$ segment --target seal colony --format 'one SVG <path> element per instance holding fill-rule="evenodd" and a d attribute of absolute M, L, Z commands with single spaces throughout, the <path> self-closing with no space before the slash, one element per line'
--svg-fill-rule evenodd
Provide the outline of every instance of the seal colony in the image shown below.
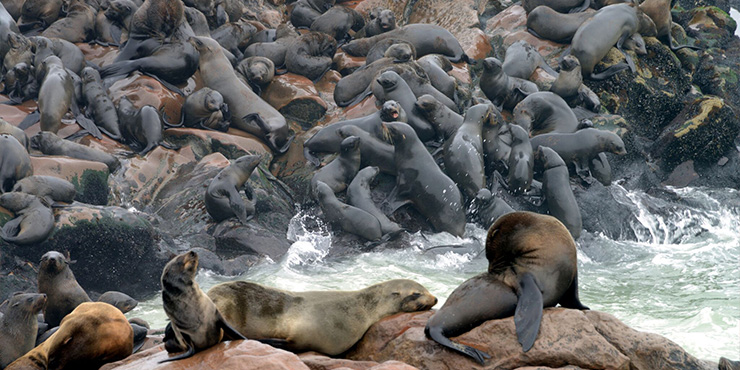
<path fill-rule="evenodd" d="M 449 340 L 487 320 L 514 316 L 517 339 L 526 353 L 535 343 L 544 307 L 586 308 L 578 300 L 575 243 L 584 225 L 573 189 L 581 180 L 594 179 L 607 186 L 613 181 L 609 159 L 628 152 L 618 134 L 589 126 L 578 106 L 599 113 L 602 102 L 583 80 L 611 78 L 627 69 L 636 72 L 634 56 L 646 58 L 644 37 L 658 36 L 674 50 L 697 47 L 673 44 L 668 1 L 649 0 L 640 5 L 616 4 L 569 15 L 560 12 L 587 8 L 589 1 L 526 1 L 528 29 L 538 37 L 573 44 L 556 69 L 525 41 L 512 43 L 501 60 L 490 56 L 475 62 L 451 32 L 437 25 L 396 23 L 409 16 L 378 7 L 365 14 L 333 1 L 299 0 L 281 25 L 267 25 L 241 1 L 115 0 L 104 5 L 76 0 L 62 13 L 62 1 L 27 1 L 26 14 L 0 18 L 0 53 L 10 104 L 36 99 L 40 111 L 17 125 L 0 120 L 0 206 L 14 217 L 3 224 L 1 238 L 15 247 L 38 246 L 54 233 L 56 209 L 76 200 L 76 185 L 57 177 L 34 175 L 31 156 L 52 155 L 104 163 L 111 173 L 120 173 L 131 157 L 181 150 L 167 141 L 171 128 L 245 137 L 265 147 L 248 151 L 208 144 L 233 160 L 203 186 L 201 200 L 192 208 L 202 210 L 209 228 L 224 227 L 229 219 L 246 228 L 270 206 L 261 203 L 259 181 L 276 181 L 269 159 L 282 155 L 307 168 L 305 207 L 331 226 L 333 234 L 371 248 L 420 229 L 465 237 L 467 220 L 489 229 L 485 248 L 489 270 L 463 283 L 427 323 L 426 334 L 433 340 L 484 364 L 487 353 Z M 161 274 L 163 308 L 171 322 L 165 336 L 168 362 L 188 357 L 224 340 L 251 338 L 294 351 L 313 350 L 336 356 L 350 349 L 373 323 L 389 315 L 430 309 L 438 300 L 419 283 L 393 279 L 353 292 L 291 292 L 247 282 L 226 282 L 204 293 L 194 281 L 199 257 L 192 249 L 171 259 Z M 14 332 L 12 347 L 0 336 L 0 364 L 57 361 L 74 366 L 107 351 L 110 360 L 131 354 L 141 328 L 120 318 L 137 303 L 121 292 L 107 292 L 95 304 L 72 274 L 70 257 L 50 250 L 39 263 L 38 294 L 18 295 L 0 323 L 0 329 Z M 293 83 L 324 100 L 332 111 L 321 123 L 288 121 L 269 90 Z M 119 84 L 130 78 L 151 78 L 154 86 L 176 97 L 177 110 L 130 92 L 121 96 Z M 115 59 L 91 61 L 88 48 L 73 43 L 90 41 L 119 49 Z M 60 327 L 34 349 L 40 326 L 33 316 L 43 310 L 43 325 Z M 614 46 L 626 60 L 604 70 L 598 65 Z M 80 338 L 109 345 L 90 345 L 70 356 L 67 344 Z M 473 83 L 465 83 L 454 73 L 476 64 L 482 68 L 471 73 Z M 548 91 L 536 77 L 540 69 L 555 79 Z M 102 150 L 112 141 L 129 147 L 129 154 Z M 358 59 L 355 66 L 334 70 L 348 54 Z M 97 334 L 100 319 L 114 323 L 116 328 Z M 66 125 L 63 119 L 70 110 L 80 127 Z M 172 124 L 164 112 L 180 112 L 180 123 Z M 203 157 L 202 147 L 176 153 Z"/>

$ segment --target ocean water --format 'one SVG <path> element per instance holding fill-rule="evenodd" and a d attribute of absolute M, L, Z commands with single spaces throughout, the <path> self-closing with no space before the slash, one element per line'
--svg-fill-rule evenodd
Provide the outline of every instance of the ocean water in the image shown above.
<path fill-rule="evenodd" d="M 736 190 L 676 189 L 676 201 L 667 202 L 638 191 L 628 191 L 618 185 L 611 185 L 610 190 L 617 200 L 631 208 L 637 220 L 631 225 L 638 240 L 613 240 L 598 234 L 584 233 L 578 242 L 580 300 L 592 309 L 610 313 L 635 329 L 660 334 L 674 341 L 698 358 L 716 361 L 722 356 L 740 360 L 740 194 Z M 435 308 L 439 308 L 450 293 L 467 278 L 486 270 L 487 262 L 481 252 L 486 231 L 472 224 L 467 225 L 466 238 L 458 238 L 446 233 L 434 234 L 413 234 L 411 246 L 406 249 L 364 253 L 342 258 L 329 258 L 331 235 L 327 228 L 317 231 L 307 231 L 304 227 L 306 215 L 299 212 L 292 221 L 286 236 L 293 242 L 289 252 L 281 259 L 260 264 L 241 277 L 223 277 L 208 271 L 200 271 L 196 280 L 205 291 L 217 283 L 237 279 L 248 280 L 288 290 L 354 290 L 389 279 L 406 278 L 415 280 L 427 287 L 440 301 Z M 154 327 L 163 327 L 166 323 L 160 296 L 142 303 L 126 316 L 146 318 Z M 464 252 L 427 250 L 432 246 L 462 244 L 472 246 Z"/>
<path fill-rule="evenodd" d="M 735 20 L 738 25 L 740 25 L 740 11 L 734 8 L 730 8 L 730 16 Z M 738 26 L 735 31 L 735 35 L 740 36 L 740 26 Z"/>

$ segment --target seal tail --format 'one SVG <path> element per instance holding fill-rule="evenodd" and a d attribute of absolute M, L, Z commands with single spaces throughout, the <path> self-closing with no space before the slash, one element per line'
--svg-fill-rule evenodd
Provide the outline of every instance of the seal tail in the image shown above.
<path fill-rule="evenodd" d="M 626 63 L 620 63 L 609 67 L 601 73 L 595 74 L 592 72 L 589 78 L 593 80 L 603 80 L 608 78 L 616 74 L 621 71 L 629 68 L 629 65 Z"/>

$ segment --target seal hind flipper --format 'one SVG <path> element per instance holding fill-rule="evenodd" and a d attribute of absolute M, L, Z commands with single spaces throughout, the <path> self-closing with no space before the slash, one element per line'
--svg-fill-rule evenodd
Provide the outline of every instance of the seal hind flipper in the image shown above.
<path fill-rule="evenodd" d="M 567 308 L 582 310 L 590 310 L 590 308 L 582 304 L 579 299 L 578 292 L 578 277 L 577 272 L 570 287 L 566 291 L 560 299 L 559 303 L 562 307 Z"/>
<path fill-rule="evenodd" d="M 229 205 L 232 211 L 242 224 L 246 224 L 254 216 L 247 212 L 247 208 L 246 205 L 236 189 L 234 189 L 228 192 Z"/>
<path fill-rule="evenodd" d="M 533 345 L 538 334 L 543 312 L 543 300 L 542 293 L 537 283 L 533 274 L 529 272 L 524 272 L 519 279 L 518 299 L 515 311 L 514 318 L 517 336 L 519 342 L 522 346 L 524 352 L 529 351 Z"/>
<path fill-rule="evenodd" d="M 403 199 L 398 196 L 398 186 L 396 186 L 381 204 L 381 211 L 387 215 L 393 214 L 397 210 L 403 206 L 412 203 L 411 199 Z"/>
<path fill-rule="evenodd" d="M 601 73 L 595 74 L 593 73 L 588 77 L 593 80 L 603 80 L 610 77 L 623 70 L 629 68 L 629 65 L 626 63 L 619 63 L 609 67 Z"/>
<path fill-rule="evenodd" d="M 184 352 L 175 356 L 164 359 L 158 362 L 159 363 L 169 362 L 187 358 L 191 357 L 195 354 L 195 350 L 193 345 L 190 343 L 185 343 L 186 347 L 187 345 L 187 350 Z"/>
<path fill-rule="evenodd" d="M 669 33 L 666 37 L 667 39 L 669 48 L 674 52 L 684 48 L 688 48 L 694 50 L 701 50 L 702 48 L 700 47 L 686 44 L 684 45 L 675 45 L 672 38 L 670 34 Z"/>
<path fill-rule="evenodd" d="M 102 134 L 98 128 L 94 121 L 88 118 L 83 114 L 81 112 L 74 99 L 72 99 L 71 108 L 73 114 L 77 122 L 81 127 L 89 132 L 93 136 L 98 139 L 102 139 Z"/>
<path fill-rule="evenodd" d="M 470 357 L 482 365 L 484 365 L 486 359 L 490 359 L 492 357 L 486 353 L 475 348 L 458 343 L 452 341 L 444 335 L 442 328 L 438 326 L 433 327 L 427 326 L 425 328 L 426 335 L 438 343 L 448 348 Z"/>
<path fill-rule="evenodd" d="M 24 130 L 28 128 L 40 120 L 40 111 L 36 110 L 28 115 L 22 120 L 18 126 L 21 130 Z"/>
<path fill-rule="evenodd" d="M 290 341 L 286 339 L 274 338 L 266 338 L 264 339 L 255 339 L 258 341 L 262 343 L 267 344 L 273 347 L 281 349 L 287 349 L 288 347 L 291 343 Z"/>
<path fill-rule="evenodd" d="M 16 239 L 17 235 L 20 231 L 20 224 L 23 219 L 22 217 L 18 217 L 11 220 L 6 223 L 0 230 L 1 231 L 0 236 L 3 240 L 10 242 L 14 241 Z"/>

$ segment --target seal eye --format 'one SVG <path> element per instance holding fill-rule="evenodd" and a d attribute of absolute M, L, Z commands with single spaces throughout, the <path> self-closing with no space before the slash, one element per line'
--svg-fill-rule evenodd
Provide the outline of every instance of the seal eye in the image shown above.
<path fill-rule="evenodd" d="M 400 296 L 400 292 L 392 292 L 392 296 Z"/>
<path fill-rule="evenodd" d="M 414 293 L 409 296 L 413 299 L 417 299 L 421 297 L 421 294 L 419 293 Z"/>

